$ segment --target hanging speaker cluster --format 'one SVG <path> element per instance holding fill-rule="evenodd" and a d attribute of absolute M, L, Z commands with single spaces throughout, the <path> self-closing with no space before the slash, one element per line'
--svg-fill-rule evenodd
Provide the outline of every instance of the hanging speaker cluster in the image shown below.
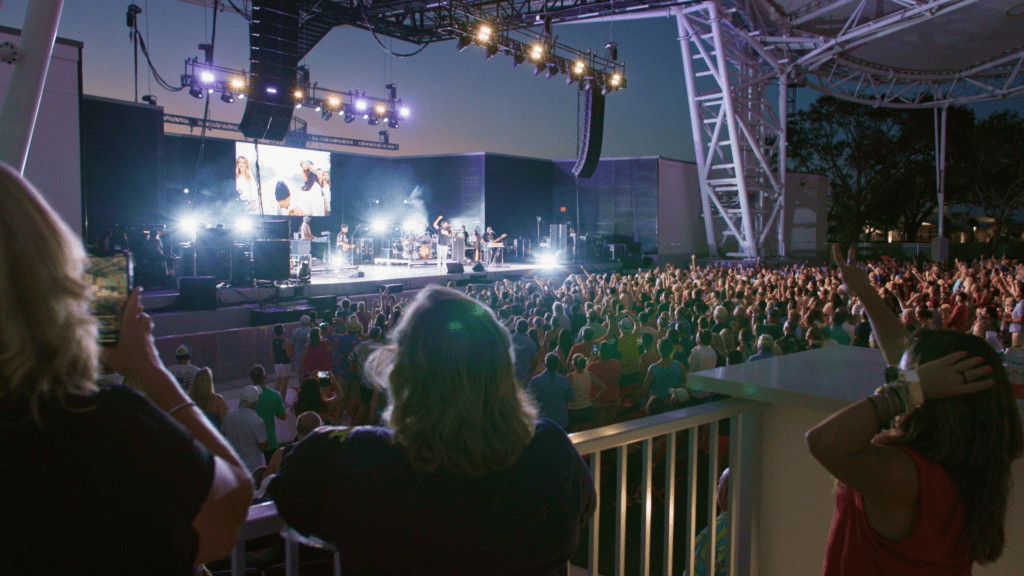
<path fill-rule="evenodd" d="M 587 87 L 586 93 L 583 128 L 577 161 L 572 169 L 572 173 L 579 178 L 590 178 L 596 169 L 599 161 L 602 147 L 604 116 L 605 98 L 601 88 L 592 85 Z"/>
<path fill-rule="evenodd" d="M 278 141 L 283 140 L 289 128 L 293 115 L 298 71 L 299 3 L 295 0 L 252 0 L 252 20 L 250 24 L 250 52 L 249 97 L 246 101 L 246 108 L 239 128 L 246 137 Z"/>

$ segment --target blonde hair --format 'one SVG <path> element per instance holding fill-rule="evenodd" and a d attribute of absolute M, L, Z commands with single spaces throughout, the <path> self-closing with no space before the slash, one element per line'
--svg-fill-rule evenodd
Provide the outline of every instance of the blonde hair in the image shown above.
<path fill-rule="evenodd" d="M 245 156 L 239 156 L 236 160 L 236 179 L 242 177 L 246 178 L 248 180 L 254 180 L 251 171 L 251 166 L 247 157 Z M 244 160 L 245 164 L 245 168 L 243 169 L 239 167 L 239 161 L 243 161 Z"/>
<path fill-rule="evenodd" d="M 93 390 L 98 360 L 97 323 L 91 312 L 91 288 L 84 275 L 87 258 L 80 239 L 50 206 L 35 188 L 7 165 L 0 163 L 0 257 L 0 309 L 6 314 L 0 325 L 0 400 L 20 397 L 28 400 L 34 417 L 39 420 L 39 403 L 47 399 L 56 399 L 63 405 L 67 393 L 83 393 Z"/>
<path fill-rule="evenodd" d="M 215 394 L 216 394 L 213 379 L 212 371 L 209 367 L 204 367 L 197 372 L 193 378 L 189 394 L 190 398 L 204 411 L 208 411 L 209 406 Z"/>
<path fill-rule="evenodd" d="M 492 311 L 456 291 L 434 285 L 419 294 L 393 333 L 393 343 L 378 350 L 370 359 L 370 371 L 379 385 L 389 390 L 390 398 L 385 417 L 394 433 L 394 443 L 403 447 L 413 469 L 422 474 L 438 472 L 464 478 L 478 477 L 512 467 L 532 440 L 537 412 L 534 402 L 514 381 L 510 334 L 497 320 Z"/>

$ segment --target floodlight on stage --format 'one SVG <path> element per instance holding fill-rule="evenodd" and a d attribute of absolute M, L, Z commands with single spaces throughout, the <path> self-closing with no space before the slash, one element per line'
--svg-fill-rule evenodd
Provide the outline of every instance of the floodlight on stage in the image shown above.
<path fill-rule="evenodd" d="M 347 105 L 344 109 L 344 123 L 350 123 L 355 120 L 355 115 Z"/>
<path fill-rule="evenodd" d="M 332 107 L 337 108 L 340 104 L 340 99 L 337 97 L 331 96 L 333 97 L 328 98 L 328 103 Z"/>
<path fill-rule="evenodd" d="M 221 95 L 221 100 L 226 103 L 233 103 L 234 99 L 232 94 L 228 92 L 226 92 Z"/>
<path fill-rule="evenodd" d="M 184 188 L 183 191 L 184 194 L 188 194 L 189 193 L 189 189 L 188 188 Z"/>
<path fill-rule="evenodd" d="M 556 254 L 549 253 L 545 253 L 540 256 L 540 266 L 544 268 L 552 268 L 558 266 L 558 259 Z"/>
<path fill-rule="evenodd" d="M 294 98 L 297 99 L 301 100 L 303 97 L 303 92 L 299 90 L 296 90 L 293 95 L 294 95 Z"/>
<path fill-rule="evenodd" d="M 215 82 L 216 78 L 214 74 L 208 71 L 205 71 L 200 74 L 200 78 L 203 83 L 210 83 Z"/>
<path fill-rule="evenodd" d="M 236 90 L 240 90 L 244 88 L 245 84 L 244 80 L 240 78 L 232 78 L 229 84 L 232 88 Z"/>
<path fill-rule="evenodd" d="M 582 75 L 585 69 L 585 63 L 581 60 L 579 60 L 574 63 L 573 73 L 577 75 Z"/>
<path fill-rule="evenodd" d="M 514 68 L 525 62 L 525 56 L 521 52 L 517 52 L 512 56 L 512 60 L 511 64 L 512 68 Z"/>
<path fill-rule="evenodd" d="M 464 34 L 459 37 L 456 45 L 459 52 L 463 51 L 467 47 L 472 43 L 470 36 Z"/>
<path fill-rule="evenodd" d="M 612 87 L 617 89 L 620 85 L 622 81 L 622 77 L 617 73 L 616 73 L 611 76 L 610 84 Z"/>
<path fill-rule="evenodd" d="M 246 95 L 244 94 L 246 93 L 241 93 L 239 94 L 238 95 L 238 99 L 244 99 Z"/>
<path fill-rule="evenodd" d="M 204 95 L 202 90 L 201 90 L 198 85 L 192 84 L 189 89 L 189 94 L 195 98 L 202 99 Z"/>
<path fill-rule="evenodd" d="M 300 102 L 296 102 L 295 108 L 297 109 L 301 109 L 302 107 L 302 103 Z"/>
<path fill-rule="evenodd" d="M 361 112 L 366 110 L 367 108 L 367 104 L 365 100 L 357 100 L 355 104 L 357 111 Z"/>
<path fill-rule="evenodd" d="M 374 107 L 375 112 L 379 115 L 384 115 L 387 110 L 387 109 L 383 104 L 379 104 Z"/>
<path fill-rule="evenodd" d="M 323 108 L 320 113 L 323 120 L 326 121 L 330 119 L 332 115 L 332 111 L 331 110 L 327 108 Z"/>
<path fill-rule="evenodd" d="M 483 23 L 478 29 L 477 38 L 480 42 L 484 43 L 488 41 L 490 37 L 492 32 L 491 27 Z"/>
<path fill-rule="evenodd" d="M 245 218 L 241 218 L 235 221 L 235 230 L 239 232 L 249 232 L 252 228 L 252 223 L 249 219 Z"/>
<path fill-rule="evenodd" d="M 373 221 L 372 226 L 373 231 L 378 232 L 382 232 L 386 230 L 387 226 L 387 222 L 383 220 L 378 219 Z"/>
<path fill-rule="evenodd" d="M 198 221 L 194 218 L 190 217 L 182 220 L 180 224 L 181 228 L 185 231 L 190 234 L 194 234 L 198 226 Z"/>
<path fill-rule="evenodd" d="M 407 107 L 402 107 L 399 112 L 400 117 L 403 118 L 408 118 L 410 115 L 410 109 Z"/>
<path fill-rule="evenodd" d="M 272 94 L 277 94 L 277 89 L 274 87 L 267 87 L 266 90 L 267 93 Z"/>
<path fill-rule="evenodd" d="M 531 49 L 531 59 L 537 61 L 541 59 L 544 55 L 545 50 L 543 45 L 538 43 L 533 45 Z"/>
<path fill-rule="evenodd" d="M 559 69 L 556 65 L 552 65 L 548 67 L 546 74 L 546 78 L 550 78 L 555 75 L 559 74 Z"/>
<path fill-rule="evenodd" d="M 208 90 L 208 94 L 210 94 L 214 93 L 214 89 L 213 88 L 209 88 Z"/>

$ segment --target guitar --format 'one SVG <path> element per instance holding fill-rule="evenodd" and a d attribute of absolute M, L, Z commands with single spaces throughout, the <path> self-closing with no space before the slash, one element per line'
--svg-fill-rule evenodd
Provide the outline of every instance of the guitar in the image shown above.
<path fill-rule="evenodd" d="M 337 242 L 336 247 L 342 249 L 340 250 L 347 251 L 352 250 L 356 244 L 347 242 L 339 238 Z"/>

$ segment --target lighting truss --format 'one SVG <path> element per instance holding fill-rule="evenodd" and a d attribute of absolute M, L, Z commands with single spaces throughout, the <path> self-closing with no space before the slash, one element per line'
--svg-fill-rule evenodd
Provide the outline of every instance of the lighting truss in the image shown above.
<path fill-rule="evenodd" d="M 340 146 L 367 148 L 395 151 L 399 150 L 399 144 L 391 142 L 382 138 L 378 141 L 364 140 L 306 133 L 303 129 L 289 132 L 288 142 L 303 147 L 310 142 Z M 205 125 L 208 130 L 218 130 L 232 132 L 241 132 L 237 124 L 191 117 L 169 114 L 164 113 L 164 123 L 178 125 L 187 126 L 191 129 L 200 129 Z"/>

